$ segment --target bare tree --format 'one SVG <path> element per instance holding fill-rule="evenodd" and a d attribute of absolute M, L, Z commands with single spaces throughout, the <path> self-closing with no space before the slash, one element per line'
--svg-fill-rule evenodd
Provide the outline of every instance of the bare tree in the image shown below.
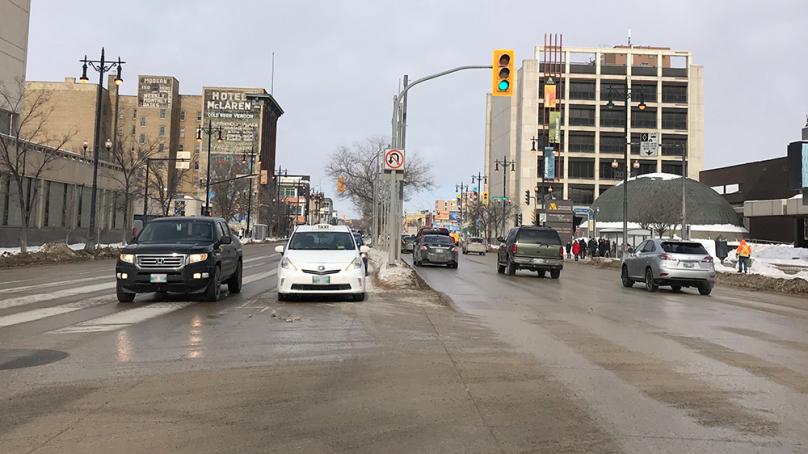
<path fill-rule="evenodd" d="M 123 242 L 127 242 L 132 228 L 133 212 L 131 205 L 131 201 L 142 193 L 145 181 L 144 174 L 149 158 L 156 157 L 158 147 L 156 143 L 149 141 L 143 144 L 135 142 L 134 137 L 129 140 L 124 139 L 117 141 L 117 146 L 112 150 L 111 157 L 112 161 L 120 167 L 120 171 L 112 173 L 111 177 L 120 183 L 123 188 L 123 205 L 125 216 Z"/>
<path fill-rule="evenodd" d="M 173 165 L 173 161 L 149 161 L 150 185 L 149 195 L 150 199 L 156 200 L 160 207 L 163 216 L 168 216 L 172 203 L 179 193 L 180 185 L 188 172 L 188 169 L 181 169 L 171 168 L 169 164 Z M 154 186 L 154 190 L 150 189 Z"/>
<path fill-rule="evenodd" d="M 240 175 L 245 175 L 249 173 L 248 165 L 235 156 L 227 156 L 212 161 L 212 180 L 217 183 L 211 187 L 215 195 L 211 202 L 213 209 L 227 221 L 233 220 L 237 214 L 244 212 L 246 215 L 249 185 L 250 180 L 245 178 L 236 179 Z M 276 208 L 281 206 L 275 202 Z"/>
<path fill-rule="evenodd" d="M 488 204 L 476 203 L 472 203 L 469 208 L 467 221 L 473 226 L 472 229 L 485 237 L 489 242 L 496 237 L 505 234 L 501 230 L 503 214 L 506 220 L 512 218 L 518 212 L 518 208 L 513 204 L 506 201 L 496 200 L 492 200 Z M 503 203 L 505 205 L 503 210 Z"/>
<path fill-rule="evenodd" d="M 357 142 L 349 146 L 339 146 L 326 166 L 326 174 L 335 182 L 341 175 L 344 179 L 345 189 L 343 193 L 338 193 L 338 197 L 342 199 L 349 199 L 366 219 L 370 218 L 372 207 L 374 191 L 378 191 L 383 180 L 379 177 L 380 157 L 389 142 L 386 137 L 370 137 L 361 142 Z M 416 152 L 408 152 L 404 175 L 404 192 L 405 200 L 409 200 L 412 194 L 434 187 L 434 181 L 428 164 L 420 159 Z"/>
<path fill-rule="evenodd" d="M 24 81 L 17 79 L 15 86 L 10 88 L 0 83 L 0 106 L 12 113 L 7 134 L 0 134 L 0 170 L 7 172 L 16 189 L 21 217 L 21 229 L 19 240 L 21 252 L 26 253 L 28 245 L 28 232 L 39 192 L 40 180 L 44 172 L 52 169 L 60 151 L 76 133 L 71 133 L 56 137 L 49 135 L 47 126 L 54 108 L 50 104 L 50 93 L 45 90 L 26 90 Z M 44 148 L 40 145 L 47 145 L 50 149 Z"/>
<path fill-rule="evenodd" d="M 636 202 L 632 202 L 637 214 L 636 218 L 642 229 L 649 230 L 661 238 L 666 232 L 674 231 L 680 219 L 680 205 L 679 200 L 676 195 L 669 192 L 660 187 L 654 186 L 645 193 Z"/>

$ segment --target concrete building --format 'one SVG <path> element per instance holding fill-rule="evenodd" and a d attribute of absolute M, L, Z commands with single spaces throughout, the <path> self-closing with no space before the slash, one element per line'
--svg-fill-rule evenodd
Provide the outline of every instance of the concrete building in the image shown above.
<path fill-rule="evenodd" d="M 630 146 L 630 165 L 639 160 L 639 174 L 663 172 L 682 175 L 682 152 L 687 155 L 687 175 L 696 180 L 703 165 L 703 68 L 694 64 L 691 52 L 658 47 L 616 46 L 612 48 L 550 47 L 536 46 L 534 58 L 523 60 L 516 74 L 514 95 L 510 98 L 487 95 L 484 162 L 491 197 L 504 195 L 519 203 L 524 220 L 532 220 L 536 203 L 524 205 L 524 190 L 552 190 L 556 197 L 572 200 L 575 207 L 588 207 L 601 194 L 622 180 L 621 170 L 611 168 L 615 159 L 622 169 L 624 151 Z M 659 156 L 641 157 L 639 142 L 642 133 L 657 133 L 661 147 Z M 553 181 L 543 181 L 544 167 L 541 150 L 552 146 L 555 168 Z M 557 107 L 550 109 L 551 103 L 545 103 L 544 94 L 548 76 L 553 76 L 557 92 Z M 551 109 L 559 113 L 558 143 L 549 138 L 553 128 L 547 120 Z M 629 146 L 624 130 L 626 124 L 625 91 L 627 77 L 632 97 L 628 118 Z M 515 162 L 513 168 L 500 164 L 504 159 Z M 554 52 L 556 64 L 545 63 Z M 639 110 L 641 100 L 647 108 Z M 606 108 L 610 99 L 614 107 Z M 503 187 L 503 170 L 507 181 Z"/>
<path fill-rule="evenodd" d="M 310 176 L 306 175 L 289 175 L 280 177 L 279 193 L 281 202 L 283 205 L 285 214 L 290 221 L 291 225 L 300 225 L 305 224 L 308 216 L 307 202 L 307 198 L 310 191 Z"/>
<path fill-rule="evenodd" d="M 18 91 L 20 82 L 25 80 L 28 44 L 28 37 L 30 17 L 30 0 L 0 0 L 0 89 Z M 10 123 L 12 118 L 10 106 L 6 105 L 4 101 L 0 99 L 0 133 L 7 133 L 11 130 Z"/>

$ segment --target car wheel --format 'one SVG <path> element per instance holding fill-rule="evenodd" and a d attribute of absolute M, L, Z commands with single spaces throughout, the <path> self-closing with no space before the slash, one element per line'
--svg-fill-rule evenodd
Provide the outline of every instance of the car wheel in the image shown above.
<path fill-rule="evenodd" d="M 207 301 L 214 302 L 218 301 L 220 297 L 221 293 L 221 287 L 220 276 L 221 270 L 219 266 L 217 266 L 214 271 L 213 275 L 210 280 L 206 288 L 204 296 Z"/>
<path fill-rule="evenodd" d="M 552 279 L 558 279 L 560 276 L 561 270 L 550 270 L 550 275 Z"/>
<path fill-rule="evenodd" d="M 278 293 L 277 296 L 277 300 L 280 301 L 286 301 L 289 299 L 287 294 L 283 293 Z"/>
<path fill-rule="evenodd" d="M 487 254 L 485 252 L 481 252 L 480 254 L 481 256 L 485 256 Z"/>
<path fill-rule="evenodd" d="M 680 292 L 682 288 L 682 286 L 678 285 L 672 285 L 671 288 L 673 292 Z"/>
<path fill-rule="evenodd" d="M 506 274 L 511 275 L 509 276 L 514 276 L 516 272 L 516 267 L 513 262 L 510 259 L 507 263 L 506 268 Z"/>
<path fill-rule="evenodd" d="M 241 292 L 242 286 L 242 263 L 240 260 L 237 265 L 237 268 L 233 275 L 227 280 L 228 289 L 231 294 L 237 294 Z"/>
<path fill-rule="evenodd" d="M 544 270 L 537 270 L 537 273 L 538 277 L 544 278 L 546 275 L 546 271 Z"/>
<path fill-rule="evenodd" d="M 360 293 L 354 294 L 352 296 L 354 302 L 359 302 L 364 301 L 366 297 L 366 293 L 362 292 L 364 293 Z"/>
<path fill-rule="evenodd" d="M 646 290 L 650 292 L 654 292 L 658 289 L 658 285 L 654 282 L 653 273 L 651 269 L 652 268 L 647 268 L 645 276 L 645 282 Z"/>
<path fill-rule="evenodd" d="M 698 290 L 701 295 L 706 296 L 710 295 L 710 294 L 712 290 L 712 286 L 706 283 L 704 284 L 699 285 Z"/>
<path fill-rule="evenodd" d="M 634 281 L 633 280 L 629 278 L 627 268 L 626 266 L 623 266 L 621 272 L 621 281 L 623 286 L 627 288 L 633 287 L 634 283 Z"/>
<path fill-rule="evenodd" d="M 119 286 L 116 290 L 116 292 L 117 300 L 121 303 L 132 303 L 136 295 L 137 294 L 133 293 L 124 292 Z"/>

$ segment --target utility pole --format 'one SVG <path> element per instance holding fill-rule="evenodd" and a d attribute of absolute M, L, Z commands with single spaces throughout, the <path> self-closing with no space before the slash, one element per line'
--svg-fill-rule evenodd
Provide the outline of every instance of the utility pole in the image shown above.
<path fill-rule="evenodd" d="M 507 200 L 507 169 L 510 165 L 510 171 L 513 172 L 515 171 L 515 160 L 508 160 L 507 156 L 503 156 L 503 160 L 495 160 L 495 171 L 499 171 L 500 164 L 502 165 L 503 177 L 503 190 L 502 207 L 501 234 L 504 235 L 505 227 L 506 210 L 507 206 L 506 204 Z"/>

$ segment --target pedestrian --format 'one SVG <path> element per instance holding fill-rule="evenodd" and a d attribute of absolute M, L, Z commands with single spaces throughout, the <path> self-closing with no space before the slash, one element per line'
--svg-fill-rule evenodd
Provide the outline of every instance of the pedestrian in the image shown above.
<path fill-rule="evenodd" d="M 602 238 L 598 240 L 598 252 L 600 257 L 606 257 L 607 253 L 606 252 L 606 245 L 605 240 Z"/>
<path fill-rule="evenodd" d="M 740 244 L 736 251 L 738 258 L 738 264 L 739 266 L 738 273 L 742 273 L 746 274 L 748 273 L 750 257 L 751 257 L 751 247 L 742 239 Z"/>
<path fill-rule="evenodd" d="M 572 245 L 572 252 L 574 256 L 575 261 L 578 261 L 581 254 L 582 249 L 580 244 L 578 241 L 574 241 Z"/>
<path fill-rule="evenodd" d="M 590 240 L 588 244 L 590 257 L 591 256 L 593 258 L 597 256 L 597 243 L 594 238 L 590 238 Z"/>
<path fill-rule="evenodd" d="M 578 241 L 579 242 L 580 250 L 580 257 L 582 260 L 585 259 L 587 246 L 586 242 L 584 238 L 580 238 Z"/>
<path fill-rule="evenodd" d="M 567 259 L 571 258 L 571 247 L 572 247 L 570 242 L 567 242 L 565 246 L 566 253 L 566 257 Z"/>

